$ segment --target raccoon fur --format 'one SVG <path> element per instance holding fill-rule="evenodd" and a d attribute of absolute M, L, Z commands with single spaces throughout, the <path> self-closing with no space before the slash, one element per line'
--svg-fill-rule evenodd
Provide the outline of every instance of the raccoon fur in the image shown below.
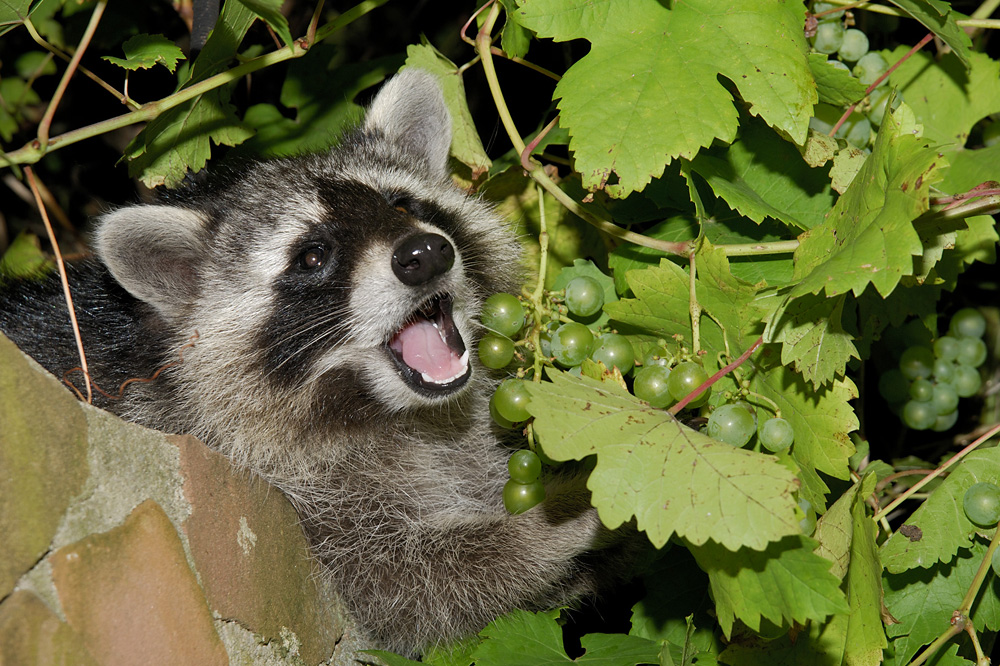
<path fill-rule="evenodd" d="M 318 559 L 326 566 L 356 622 L 372 645 L 408 654 L 476 632 L 498 615 L 515 608 L 538 609 L 568 603 L 599 586 L 592 556 L 617 540 L 601 526 L 580 480 L 553 480 L 544 503 L 519 516 L 506 514 L 501 498 L 510 450 L 498 439 L 487 408 L 494 383 L 477 361 L 478 315 L 487 295 L 517 288 L 518 243 L 488 205 L 453 186 L 447 166 L 452 124 L 437 82 L 430 74 L 409 69 L 390 80 L 377 95 L 362 125 L 327 154 L 259 163 L 218 176 L 158 204 L 128 206 L 102 216 L 95 233 L 96 260 L 71 267 L 70 278 L 91 376 L 110 393 L 129 378 L 148 377 L 170 363 L 153 382 L 130 384 L 120 401 L 97 396 L 95 402 L 127 419 L 166 432 L 190 433 L 281 489 L 296 506 Z M 0 329 L 58 377 L 79 364 L 60 287 L 56 279 L 0 286 Z"/>

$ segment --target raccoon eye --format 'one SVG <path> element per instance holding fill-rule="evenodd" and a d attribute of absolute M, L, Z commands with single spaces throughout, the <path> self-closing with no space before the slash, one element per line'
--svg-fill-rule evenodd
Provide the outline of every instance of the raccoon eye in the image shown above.
<path fill-rule="evenodd" d="M 300 254 L 298 260 L 300 268 L 307 270 L 312 270 L 317 269 L 323 266 L 326 260 L 328 250 L 323 246 L 315 246 L 309 248 Z"/>

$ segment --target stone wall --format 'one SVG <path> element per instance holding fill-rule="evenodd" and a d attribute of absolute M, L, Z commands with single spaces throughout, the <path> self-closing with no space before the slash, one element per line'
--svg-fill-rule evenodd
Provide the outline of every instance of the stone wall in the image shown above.
<path fill-rule="evenodd" d="M 0 666 L 30 666 L 35 664 L 156 665 L 271 664 L 353 664 L 350 627 L 325 578 L 320 576 L 290 503 L 276 490 L 258 478 L 234 469 L 227 460 L 191 437 L 169 436 L 131 424 L 77 400 L 68 390 L 0 334 Z"/>

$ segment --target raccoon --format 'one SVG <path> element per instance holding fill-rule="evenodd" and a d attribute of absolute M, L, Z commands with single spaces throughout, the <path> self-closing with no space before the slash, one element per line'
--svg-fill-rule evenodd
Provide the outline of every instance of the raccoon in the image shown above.
<path fill-rule="evenodd" d="M 317 557 L 329 572 L 350 612 L 371 645 L 413 655 L 433 645 L 474 633 L 506 610 L 554 607 L 594 592 L 601 584 L 593 561 L 619 539 L 601 525 L 579 478 L 551 481 L 545 502 L 519 516 L 506 514 L 501 499 L 510 449 L 497 437 L 487 404 L 495 384 L 472 353 L 481 334 L 477 316 L 487 295 L 518 287 L 519 243 L 486 203 L 455 188 L 447 168 L 452 124 L 436 79 L 421 70 L 406 70 L 390 80 L 376 96 L 362 125 L 327 154 L 264 162 L 226 172 L 159 203 L 124 207 L 101 217 L 94 236 L 96 259 L 71 267 L 70 278 L 91 375 L 104 388 L 163 370 L 153 382 L 131 384 L 120 401 L 97 396 L 96 403 L 130 420 L 162 431 L 192 434 L 281 489 L 297 509 Z M 0 330 L 59 377 L 78 363 L 60 287 L 54 281 L 9 283 L 0 289 Z"/>

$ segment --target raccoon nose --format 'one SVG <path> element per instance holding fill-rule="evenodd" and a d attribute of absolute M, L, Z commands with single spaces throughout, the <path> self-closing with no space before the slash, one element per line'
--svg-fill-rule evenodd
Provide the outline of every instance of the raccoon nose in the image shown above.
<path fill-rule="evenodd" d="M 404 239 L 395 249 L 392 262 L 392 269 L 399 280 L 406 285 L 413 286 L 427 283 L 433 278 L 450 270 L 455 261 L 455 251 L 449 240 L 438 234 L 430 233 L 422 233 Z"/>

